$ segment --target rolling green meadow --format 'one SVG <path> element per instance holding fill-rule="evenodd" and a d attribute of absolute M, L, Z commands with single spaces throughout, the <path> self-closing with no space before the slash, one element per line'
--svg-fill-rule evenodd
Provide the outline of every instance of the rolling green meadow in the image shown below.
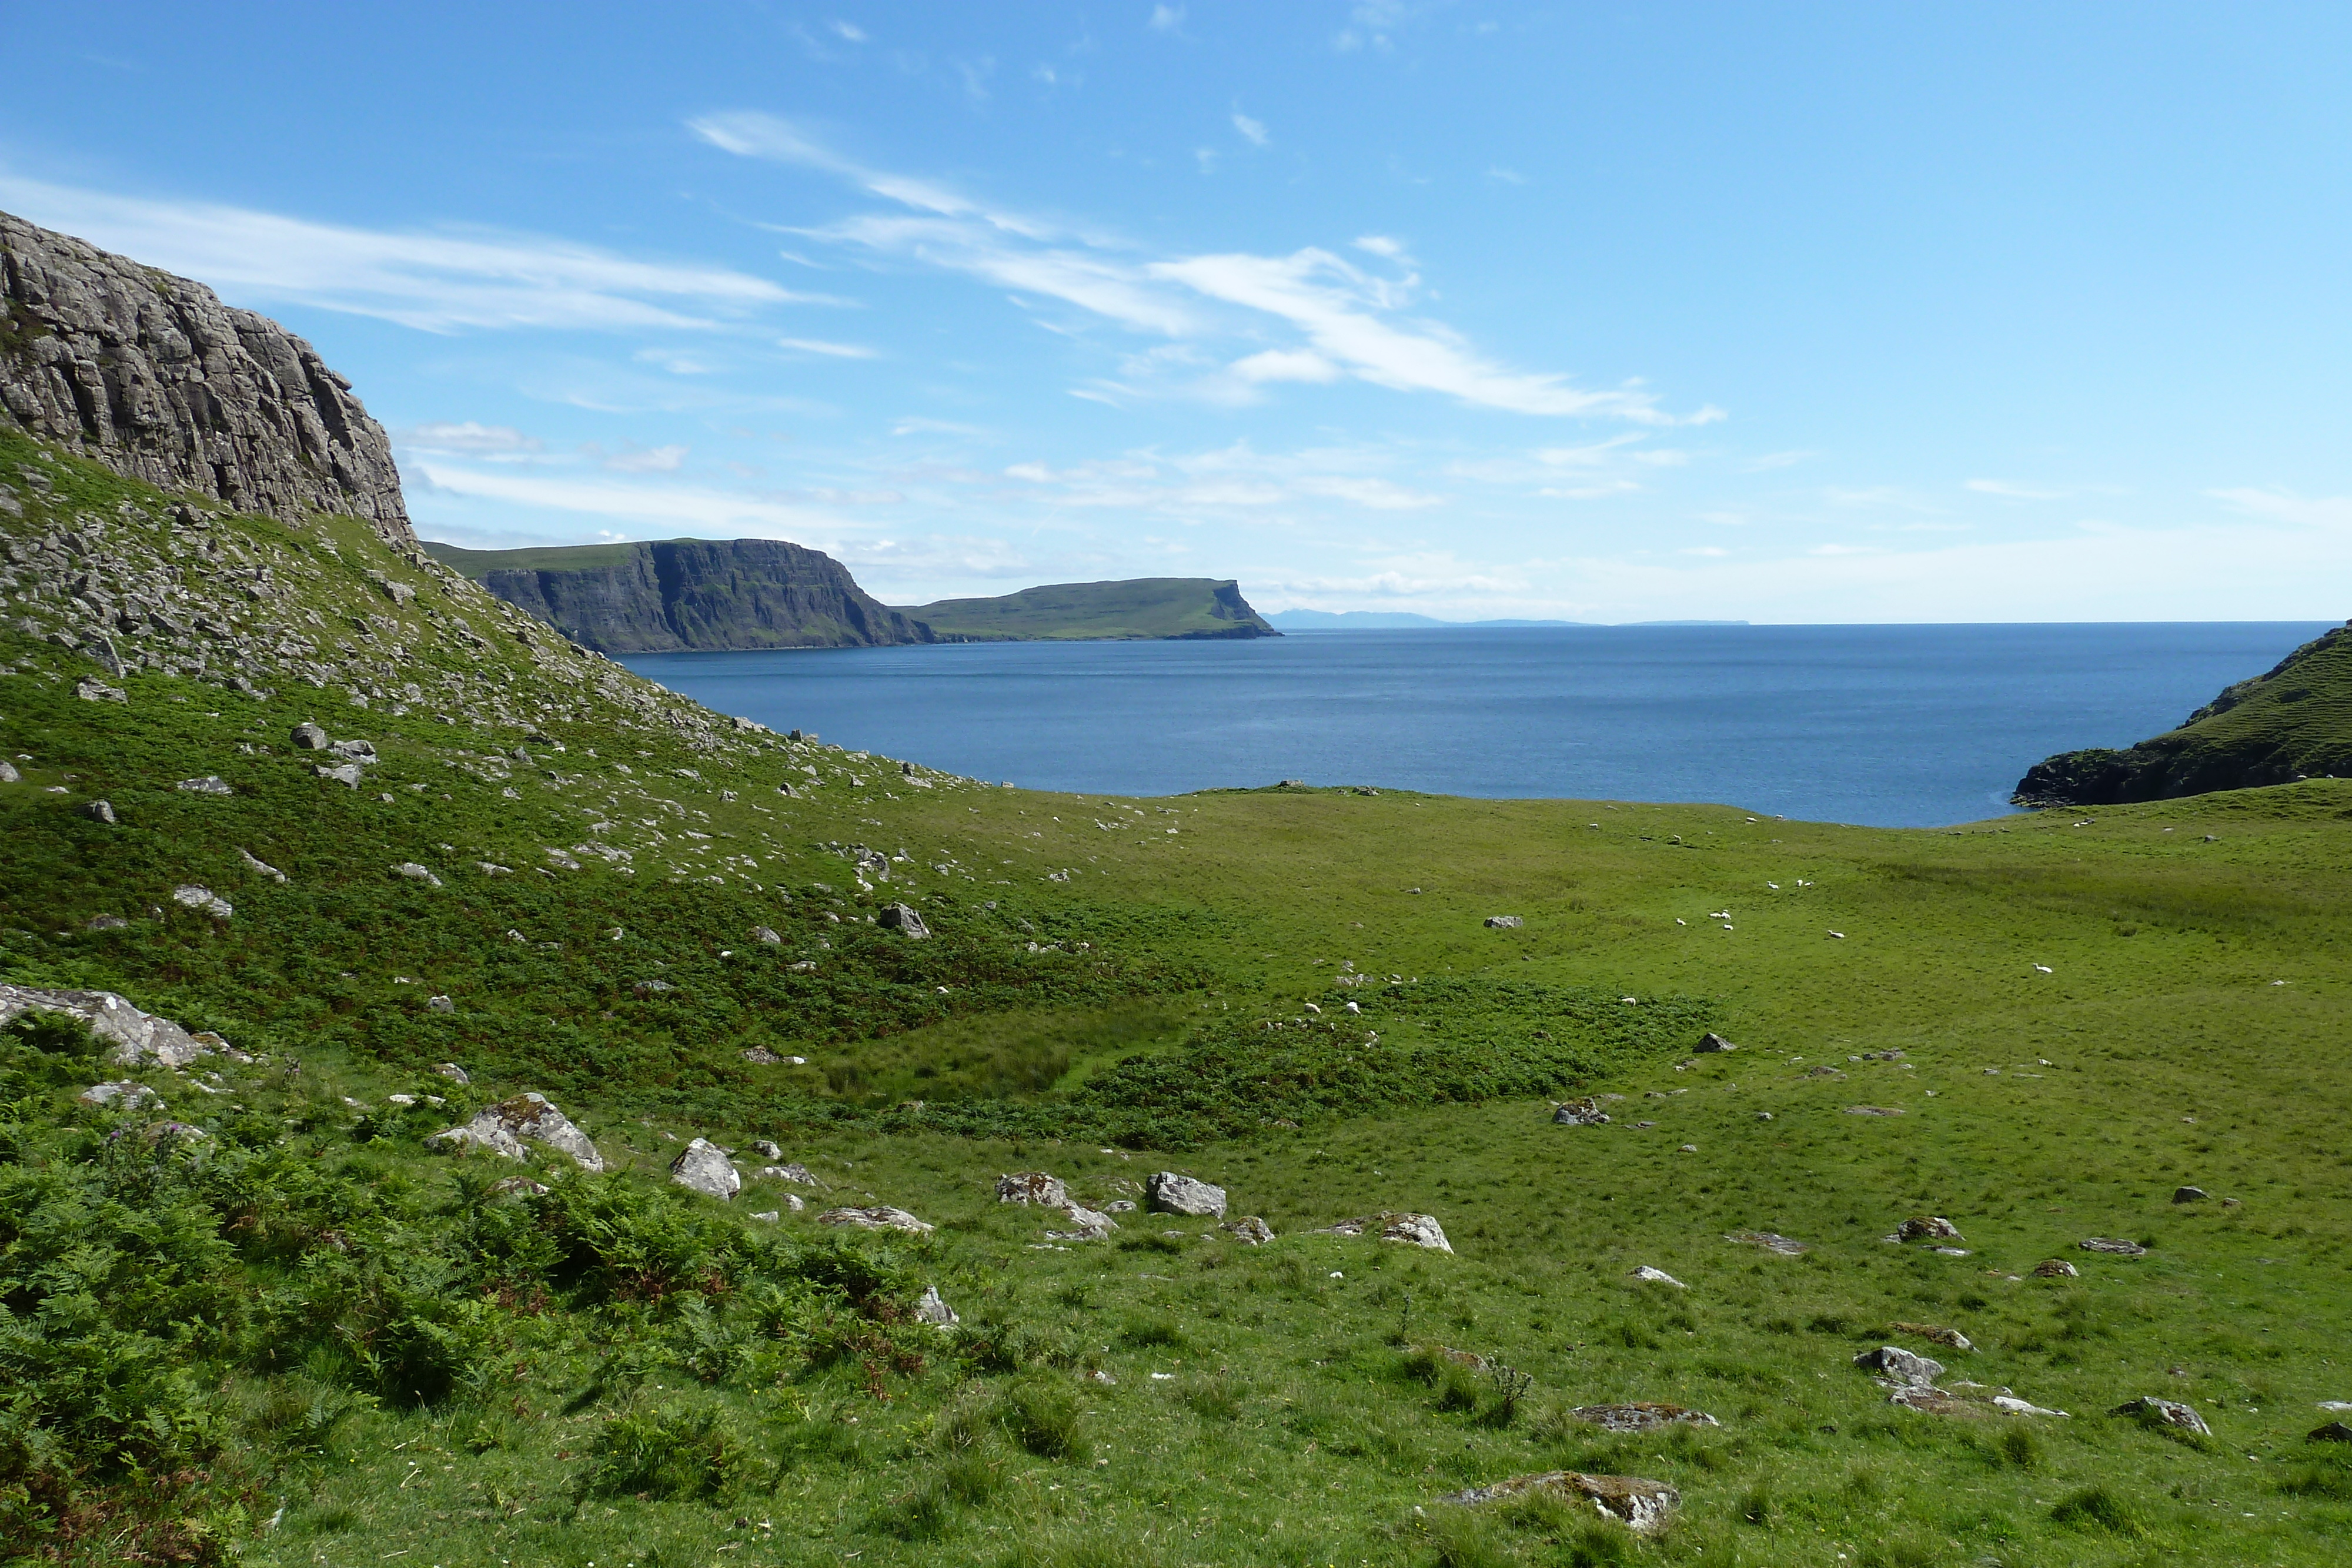
<path fill-rule="evenodd" d="M 2345 960 L 2352 926 L 2352 782 L 2326 780 L 1916 831 L 1786 821 L 1724 805 L 1436 799 L 1357 779 L 1134 800 L 1012 789 L 684 713 L 676 698 L 544 673 L 529 637 L 398 632 L 415 700 L 356 706 L 344 686 L 101 671 L 18 597 L 0 632 L 0 984 L 108 989 L 249 1055 L 137 1071 L 161 1105 L 93 1107 L 79 1092 L 118 1073 L 68 1019 L 28 1013 L 0 1037 L 0 1551 L 11 1563 L 859 1564 L 2329 1564 L 2352 1555 L 2352 1443 L 2311 1438 L 2352 1392 Z M 207 524 L 215 554 L 261 560 L 320 623 L 384 612 L 384 575 L 478 618 L 488 612 L 343 519 L 308 529 L 226 515 Z M 1001 1173 L 1047 1171 L 1099 1210 L 1164 1168 L 1217 1184 L 1276 1238 L 1253 1247 L 1205 1219 L 1122 1210 L 1104 1239 L 1054 1239 L 1062 1216 L 995 1199 Z M 169 545 L 168 497 L 8 436 L 0 473 L 54 473 L 0 528 L 20 543 L 89 517 Z M 547 1094 L 597 1143 L 609 1169 L 432 1153 L 425 1137 L 523 1091 Z M 1556 1500 L 1459 1506 L 1446 1493 L 1557 1469 L 1654 1479 L 1680 1490 L 1676 1521 L 1653 1538 Z M 1894 1405 L 1854 1357 L 1891 1343 L 2055 1415 L 1931 1414 Z M 733 1150 L 744 1188 L 725 1204 L 667 1179 L 694 1137 Z M 1452 1252 L 1314 1231 L 1390 1211 L 1433 1216 Z M 1691 1406 L 1717 1423 L 1612 1434 L 1574 1411 L 1629 1400 Z M 306 720 L 378 751 L 352 786 L 289 743 Z M 897 1206 L 937 1228 L 921 1236 L 817 1225 L 839 1204 Z M 2210 1437 L 2108 1414 L 2144 1395 L 2193 1404 Z M 432 701 L 436 672 L 458 662 L 503 707 Z M 1887 1240 L 1911 1216 L 1948 1217 L 1959 1239 Z M 1591 1094 L 1607 1124 L 1556 1125 L 1554 1103 Z M 896 904 L 920 913 L 927 939 L 868 920 Z M 1727 1238 L 1769 1231 L 1804 1244 L 1791 1256 Z M 757 1175 L 772 1158 L 803 1166 L 816 1186 Z M 916 1317 L 933 1288 L 961 1321 Z"/>

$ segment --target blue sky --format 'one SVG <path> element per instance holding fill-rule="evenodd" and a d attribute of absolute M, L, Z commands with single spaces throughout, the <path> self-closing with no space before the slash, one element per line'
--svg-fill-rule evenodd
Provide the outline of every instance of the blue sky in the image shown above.
<path fill-rule="evenodd" d="M 13 13 L 0 116 L 0 207 L 209 283 L 310 338 L 393 432 L 421 533 L 474 546 L 761 534 L 830 550 L 893 603 L 1111 576 L 1235 576 L 1260 608 L 1404 609 L 1432 615 L 1816 622 L 2335 618 L 2352 562 L 2349 10 L 2337 6 L 1222 5 L 148 5 L 94 3 Z"/>

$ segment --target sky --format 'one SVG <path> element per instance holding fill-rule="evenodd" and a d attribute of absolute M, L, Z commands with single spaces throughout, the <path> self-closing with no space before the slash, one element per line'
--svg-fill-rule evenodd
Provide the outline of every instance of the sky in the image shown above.
<path fill-rule="evenodd" d="M 13 12 L 0 115 L 0 208 L 199 280 L 309 338 L 391 432 L 422 536 L 481 548 L 699 536 L 784 538 L 832 553 L 890 603 L 1140 575 L 1234 578 L 1255 606 L 1611 622 L 1691 618 L 1784 622 L 2336 619 L 2352 563 L 2352 7 L 2268 5 L 1494 5 L 1409 0 L 1018 4 L 141 5 L 90 0 Z"/>

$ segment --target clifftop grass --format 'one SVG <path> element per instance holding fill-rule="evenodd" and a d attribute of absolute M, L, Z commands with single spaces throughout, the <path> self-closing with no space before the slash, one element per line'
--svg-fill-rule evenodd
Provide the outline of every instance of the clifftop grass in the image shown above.
<path fill-rule="evenodd" d="M 1203 579 L 1145 579 L 1097 583 L 1046 585 L 993 598 L 941 601 L 905 610 L 943 637 L 971 641 L 1023 640 L 1120 640 L 1278 635 L 1242 598 L 1235 581 Z"/>
<path fill-rule="evenodd" d="M 2334 1563 L 2352 1526 L 2352 1469 L 2304 1436 L 2348 1398 L 2345 1015 L 2352 784 L 2324 782 L 1915 832 L 1783 822 L 1735 809 L 1276 790 L 1137 801 L 1010 790 L 734 726 L 504 618 L 469 587 L 337 532 L 223 517 L 189 530 L 152 492 L 0 437 L 8 543 L 80 538 L 68 574 L 11 561 L 0 664 L 0 981 L 109 988 L 265 1060 L 138 1072 L 163 1106 L 105 1110 L 75 1098 L 111 1070 L 63 1030 L 18 1030 L 0 1047 L 0 1537 L 20 1562 L 906 1563 L 1968 1562 Z M 1107 1241 L 1051 1241 L 1061 1218 L 993 1201 L 999 1172 L 1046 1168 L 1099 1209 L 1166 1166 L 1219 1183 L 1278 1239 L 1251 1249 L 1200 1222 L 1128 1212 Z M 1653 1476 L 1683 1490 L 1681 1522 L 1653 1544 L 1543 1505 L 1468 1515 L 1437 1500 L 1460 1488 L 1552 1468 Z M 427 1153 L 425 1135 L 523 1089 L 547 1092 L 599 1143 L 609 1174 Z M 1851 1358 L 1890 1342 L 2070 1417 L 1946 1418 L 1895 1408 Z M 112 629 L 121 677 L 80 651 L 102 604 L 163 591 L 188 632 Z M 1696 1406 L 1722 1426 L 1611 1437 L 1572 1411 L 1626 1398 Z M 695 1135 L 736 1150 L 746 1189 L 721 1206 L 664 1179 Z M 1453 1255 L 1312 1232 L 1391 1209 L 1438 1218 Z M 2185 1443 L 2103 1412 L 2144 1394 L 2193 1401 L 2216 1436 Z M 288 743 L 300 718 L 379 751 L 352 789 Z M 935 1233 L 844 1239 L 813 1217 L 839 1203 L 907 1207 Z M 1952 1218 L 1966 1257 L 1880 1239 L 1916 1213 Z M 1534 1379 L 1516 1405 L 1430 1344 L 1471 1352 Z M 1551 1097 L 1602 1094 L 1610 1125 L 1554 1126 Z M 902 900 L 937 933 L 917 943 L 866 919 Z M 926 1285 L 963 1315 L 951 1333 L 911 1321 Z M 767 1138 L 823 1186 L 760 1176 Z M 1810 1247 L 1783 1259 L 1723 1239 L 1755 1229 Z M 1953 1354 L 1897 1324 L 1957 1326 L 1978 1348 Z M 235 905 L 224 920 L 173 901 L 188 883 Z M 2092 1235 L 2148 1243 L 2138 1260 L 2078 1251 Z M 1694 1058 L 1702 1029 L 1741 1050 Z"/>

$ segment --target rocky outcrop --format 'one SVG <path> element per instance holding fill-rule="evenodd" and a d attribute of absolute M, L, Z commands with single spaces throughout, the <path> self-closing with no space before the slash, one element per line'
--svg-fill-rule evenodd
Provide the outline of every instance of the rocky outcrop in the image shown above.
<path fill-rule="evenodd" d="M 0 408 L 31 433 L 164 490 L 198 492 L 246 511 L 298 522 L 320 510 L 364 517 L 389 543 L 415 545 L 387 435 L 309 344 L 257 313 L 226 307 L 209 288 L 0 213 Z"/>
<path fill-rule="evenodd" d="M 112 992 L 36 988 L 0 984 L 0 1028 L 30 1010 L 70 1015 L 86 1024 L 94 1037 L 108 1045 L 107 1061 L 119 1065 L 134 1067 L 152 1064 L 181 1069 L 227 1046 L 226 1041 L 214 1033 L 192 1034 L 173 1019 L 144 1012 Z"/>
<path fill-rule="evenodd" d="M 586 548 L 484 552 L 428 544 L 430 555 L 478 581 L 495 596 L 554 626 L 580 645 L 607 653 L 929 643 L 937 640 L 926 624 L 881 604 L 859 588 L 845 567 L 824 553 L 783 541 L 682 539 Z"/>
<path fill-rule="evenodd" d="M 1662 1531 L 1671 1522 L 1681 1499 L 1677 1490 L 1670 1485 L 1643 1478 L 1559 1471 L 1518 1477 L 1448 1495 L 1444 1501 L 1467 1506 L 1512 1501 L 1533 1495 L 1548 1494 L 1592 1507 L 1602 1517 L 1622 1522 L 1636 1534 L 1650 1535 Z"/>
<path fill-rule="evenodd" d="M 2352 695 L 2352 626 L 2335 629 L 2294 651 L 2264 674 L 2234 684 L 2174 729 L 2126 748 L 2094 748 L 2057 754 L 2033 766 L 2019 782 L 2011 800 L 2027 807 L 2076 807 L 2117 804 L 2292 782 L 2305 778 L 2352 776 L 2352 728 L 2346 725 L 2347 695 Z"/>
<path fill-rule="evenodd" d="M 480 1110 L 468 1123 L 426 1138 L 427 1146 L 455 1154 L 477 1147 L 507 1159 L 522 1160 L 529 1156 L 521 1140 L 528 1139 L 572 1157 L 582 1169 L 602 1173 L 606 1165 L 593 1142 L 543 1096 L 532 1091 Z"/>
<path fill-rule="evenodd" d="M 1146 1211 L 1189 1217 L 1223 1218 L 1226 1211 L 1226 1190 L 1174 1171 L 1160 1171 L 1149 1176 L 1146 1182 Z"/>

